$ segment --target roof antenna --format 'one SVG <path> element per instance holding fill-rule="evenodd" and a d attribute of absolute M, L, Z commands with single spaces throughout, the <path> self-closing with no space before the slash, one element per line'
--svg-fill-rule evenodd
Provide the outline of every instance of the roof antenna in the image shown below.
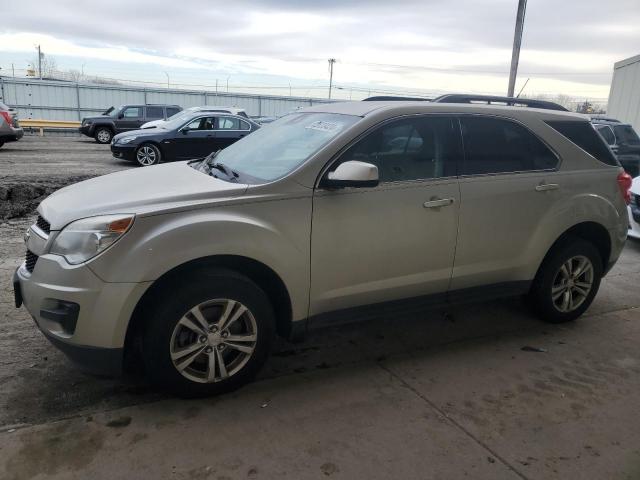
<path fill-rule="evenodd" d="M 520 96 L 520 95 L 526 86 L 528 82 L 530 79 L 531 78 L 527 78 L 527 79 L 516 97 L 517 98 L 521 97 Z"/>

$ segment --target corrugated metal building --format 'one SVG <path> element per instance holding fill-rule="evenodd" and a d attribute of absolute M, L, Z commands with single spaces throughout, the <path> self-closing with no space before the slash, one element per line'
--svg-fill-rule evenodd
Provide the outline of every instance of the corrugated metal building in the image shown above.
<path fill-rule="evenodd" d="M 607 116 L 615 118 L 627 123 L 631 123 L 636 131 L 640 132 L 640 55 L 638 55 L 615 63 L 614 68 L 614 73 L 612 81 L 608 103 Z"/>
<path fill-rule="evenodd" d="M 99 115 L 108 107 L 126 104 L 149 104 L 156 103 L 180 105 L 184 108 L 195 106 L 211 105 L 244 108 L 250 116 L 275 116 L 284 114 L 301 107 L 330 102 L 330 100 L 312 98 L 249 94 L 220 93 L 213 91 L 199 91 L 191 90 L 137 87 L 124 85 L 111 85 L 79 84 L 68 82 L 0 77 L 0 101 L 17 109 L 19 117 L 23 119 L 37 119 L 77 121 L 86 116 Z"/>

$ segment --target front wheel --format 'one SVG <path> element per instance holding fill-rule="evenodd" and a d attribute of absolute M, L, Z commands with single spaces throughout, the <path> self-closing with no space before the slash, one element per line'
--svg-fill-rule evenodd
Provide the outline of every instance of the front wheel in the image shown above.
<path fill-rule="evenodd" d="M 257 285 L 247 278 L 234 272 L 222 270 L 203 271 L 192 273 L 190 282 L 170 285 L 165 295 L 159 294 L 148 314 L 142 341 L 142 353 L 147 373 L 153 382 L 163 389 L 184 397 L 197 397 L 230 391 L 250 381 L 265 361 L 269 351 L 274 330 L 274 316 L 268 297 Z"/>
<path fill-rule="evenodd" d="M 543 320 L 553 323 L 561 323 L 574 320 L 584 313 L 590 305 L 597 294 L 603 273 L 603 263 L 598 250 L 592 243 L 578 238 L 571 238 L 557 245 L 544 261 L 537 274 L 529 296 L 530 303 L 536 312 Z"/>
<path fill-rule="evenodd" d="M 101 144 L 106 144 L 110 143 L 113 137 L 113 133 L 109 128 L 101 127 L 95 131 L 95 132 L 94 136 L 97 142 Z"/>
<path fill-rule="evenodd" d="M 137 163 L 141 166 L 149 166 L 158 164 L 161 160 L 161 153 L 158 147 L 152 144 L 144 144 L 137 148 L 136 153 L 136 159 Z"/>

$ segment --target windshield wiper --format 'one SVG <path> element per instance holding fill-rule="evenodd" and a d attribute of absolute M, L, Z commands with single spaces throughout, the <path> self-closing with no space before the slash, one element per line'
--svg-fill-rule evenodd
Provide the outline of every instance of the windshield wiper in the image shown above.
<path fill-rule="evenodd" d="M 209 155 L 204 159 L 204 163 L 208 166 L 210 170 L 214 169 L 218 170 L 222 172 L 228 177 L 237 179 L 240 175 L 238 173 L 223 163 L 219 162 L 214 162 L 214 160 L 217 156 L 221 150 L 217 150 Z"/>

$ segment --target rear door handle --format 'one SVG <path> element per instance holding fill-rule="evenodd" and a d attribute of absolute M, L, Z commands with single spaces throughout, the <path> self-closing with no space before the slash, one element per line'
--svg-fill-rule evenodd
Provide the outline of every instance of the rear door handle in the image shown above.
<path fill-rule="evenodd" d="M 555 190 L 559 189 L 559 184 L 541 184 L 535 187 L 535 191 L 541 192 Z"/>
<path fill-rule="evenodd" d="M 448 206 L 454 203 L 454 199 L 452 198 L 448 198 L 446 199 L 434 199 L 423 203 L 423 207 L 426 208 L 440 208 L 438 207 Z"/>

